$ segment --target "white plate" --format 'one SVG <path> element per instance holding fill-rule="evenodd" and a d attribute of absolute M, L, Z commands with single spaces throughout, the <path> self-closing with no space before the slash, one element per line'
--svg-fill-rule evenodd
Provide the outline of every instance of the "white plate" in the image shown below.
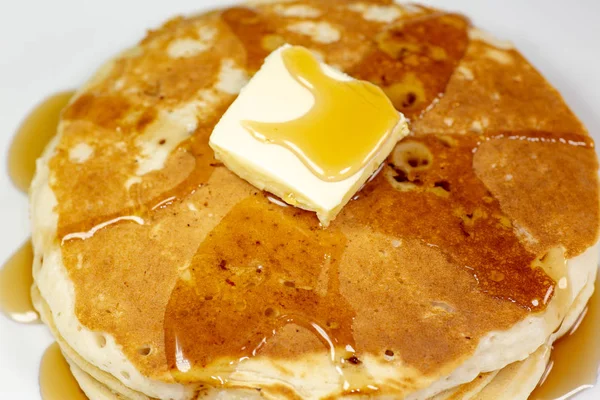
<path fill-rule="evenodd" d="M 22 119 L 35 104 L 49 94 L 80 85 L 100 63 L 141 38 L 147 28 L 156 26 L 169 17 L 178 14 L 196 12 L 203 9 L 233 3 L 216 0 L 171 0 L 167 1 L 125 0 L 86 1 L 82 0 L 30 0 L 14 1 L 2 0 L 0 4 L 0 150 L 5 156 L 12 134 Z M 477 0 L 432 0 L 423 2 L 463 12 L 471 17 L 475 24 L 484 27 L 498 36 L 513 41 L 529 60 L 559 89 L 578 116 L 582 119 L 596 140 L 600 142 L 600 50 L 598 40 L 600 36 L 600 3 L 595 0 L 580 0 L 568 2 L 541 0 L 506 0 L 502 2 Z M 0 316 L 0 399 L 36 400 L 40 398 L 37 382 L 39 358 L 51 339 L 44 327 L 17 325 Z M 5 260 L 28 236 L 27 198 L 13 188 L 6 175 L 6 161 L 2 160 L 0 167 L 0 260 Z M 600 386 L 579 395 L 578 400 L 600 399 Z"/>

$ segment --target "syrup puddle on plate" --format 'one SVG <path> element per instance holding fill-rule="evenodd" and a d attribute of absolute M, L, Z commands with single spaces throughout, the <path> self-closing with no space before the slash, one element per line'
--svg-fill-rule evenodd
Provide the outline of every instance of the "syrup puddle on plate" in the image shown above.
<path fill-rule="evenodd" d="M 555 343 L 550 358 L 550 372 L 544 382 L 530 395 L 530 400 L 563 400 L 592 387 L 597 383 L 598 371 L 600 364 L 600 345 L 599 341 L 600 329 L 600 274 L 596 281 L 596 289 L 577 323 L 571 331 Z"/>
<path fill-rule="evenodd" d="M 10 178 L 17 188 L 26 193 L 36 169 L 36 160 L 42 153 L 48 143 L 55 135 L 61 111 L 71 98 L 73 91 L 54 94 L 33 109 L 16 132 L 10 147 L 8 158 L 8 169 Z M 39 323 L 39 317 L 33 306 L 31 298 L 33 252 L 31 243 L 28 239 L 5 263 L 0 271 L 0 311 L 12 320 L 22 323 Z M 87 400 L 72 374 L 56 342 L 46 350 L 41 360 L 39 374 L 40 393 L 43 400 Z"/>
<path fill-rule="evenodd" d="M 10 178 L 17 188 L 24 192 L 27 192 L 35 171 L 36 164 L 36 160 L 42 153 L 48 143 L 55 135 L 61 112 L 75 93 L 72 91 L 66 91 L 55 94 L 49 97 L 36 106 L 29 114 L 21 124 L 14 137 L 11 144 L 8 156 L 8 169 Z"/>
<path fill-rule="evenodd" d="M 62 354 L 59 346 L 56 342 L 48 347 L 43 356 L 41 361 L 39 373 L 40 394 L 43 400 L 87 400 L 86 396 L 80 388 L 72 374 L 69 365 Z"/>
<path fill-rule="evenodd" d="M 41 155 L 49 141 L 55 136 L 61 112 L 73 95 L 74 91 L 67 91 L 52 95 L 37 105 L 24 120 L 15 134 L 11 144 L 8 156 L 8 169 L 10 178 L 17 188 L 26 193 L 35 172 L 37 158 Z M 39 317 L 32 304 L 30 290 L 33 282 L 32 273 L 33 251 L 29 240 L 18 250 L 13 254 L 0 271 L 0 311 L 15 321 L 25 323 L 39 322 Z"/>
<path fill-rule="evenodd" d="M 39 322 L 39 317 L 33 306 L 30 292 L 33 282 L 32 271 L 33 253 L 31 242 L 27 241 L 18 251 L 13 254 L 0 271 L 0 310 L 12 320 L 22 323 L 35 323 Z"/>

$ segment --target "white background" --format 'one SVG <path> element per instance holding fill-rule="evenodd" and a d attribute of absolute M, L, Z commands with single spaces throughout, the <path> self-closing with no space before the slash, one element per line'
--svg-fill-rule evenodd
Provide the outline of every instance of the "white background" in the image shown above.
<path fill-rule="evenodd" d="M 27 239 L 29 228 L 26 196 L 12 186 L 6 174 L 6 155 L 12 134 L 26 114 L 38 101 L 55 92 L 77 87 L 106 59 L 139 40 L 148 28 L 155 27 L 171 16 L 200 11 L 210 7 L 228 5 L 233 1 L 205 0 L 105 0 L 101 1 L 79 0 L 0 0 L 0 178 L 0 262 L 4 261 Z M 463 12 L 472 17 L 473 22 L 500 37 L 513 41 L 529 60 L 558 88 L 598 142 L 600 137 L 600 0 L 555 1 L 551 0 L 454 0 L 422 2 Z M 51 339 L 43 326 L 17 325 L 0 315 L 0 399 L 40 399 L 37 382 L 39 358 Z M 600 388 L 582 394 L 579 400 L 600 399 Z"/>

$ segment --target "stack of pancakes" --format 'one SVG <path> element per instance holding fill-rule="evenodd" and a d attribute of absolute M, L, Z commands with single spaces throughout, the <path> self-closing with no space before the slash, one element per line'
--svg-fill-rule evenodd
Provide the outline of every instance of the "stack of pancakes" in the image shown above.
<path fill-rule="evenodd" d="M 401 6 L 388 1 L 262 1 L 188 18 L 176 18 L 148 34 L 140 44 L 105 64 L 77 93 L 62 115 L 58 135 L 39 161 L 31 192 L 36 307 L 56 338 L 79 383 L 90 399 L 194 399 L 203 397 L 472 399 L 527 398 L 544 372 L 552 343 L 573 325 L 593 291 L 596 272 L 599 211 L 596 153 L 589 135 L 558 93 L 512 46 L 473 28 L 465 17 L 418 6 Z M 330 65 L 381 86 L 399 110 L 411 120 L 411 136 L 400 142 L 381 169 L 326 230 L 321 228 L 315 215 L 289 206 L 244 182 L 214 159 L 207 141 L 215 124 L 268 54 L 284 43 L 306 46 Z"/>

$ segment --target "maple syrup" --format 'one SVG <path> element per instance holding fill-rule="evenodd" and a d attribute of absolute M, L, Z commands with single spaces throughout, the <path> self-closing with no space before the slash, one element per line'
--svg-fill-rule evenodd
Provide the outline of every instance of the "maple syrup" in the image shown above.
<path fill-rule="evenodd" d="M 39 375 L 40 393 L 43 400 L 87 400 L 86 396 L 80 388 L 72 374 L 69 365 L 62 354 L 59 346 L 56 342 L 48 347 L 43 356 L 41 361 Z"/>
<path fill-rule="evenodd" d="M 328 181 L 340 181 L 353 175 L 363 168 L 373 157 L 392 132 L 400 117 L 391 102 L 380 88 L 368 82 L 355 80 L 344 82 L 335 79 L 326 74 L 313 54 L 305 48 L 297 46 L 283 50 L 281 56 L 288 71 L 297 82 L 311 92 L 314 97 L 314 105 L 306 114 L 299 118 L 288 122 L 271 123 L 248 121 L 243 122 L 244 127 L 252 133 L 254 137 L 265 142 L 278 144 L 293 152 L 320 179 Z"/>
<path fill-rule="evenodd" d="M 36 160 L 42 153 L 47 144 L 55 135 L 60 116 L 62 110 L 73 96 L 74 91 L 66 91 L 52 95 L 36 106 L 22 123 L 19 128 L 11 144 L 8 157 L 8 169 L 10 178 L 17 188 L 24 192 L 27 192 L 35 171 Z"/>
<path fill-rule="evenodd" d="M 340 231 L 319 229 L 309 213 L 271 204 L 266 198 L 252 196 L 235 206 L 200 246 L 189 267 L 180 274 L 181 278 L 172 293 L 165 315 L 165 345 L 169 364 L 175 380 L 184 380 L 190 376 L 197 378 L 203 373 L 209 373 L 219 363 L 219 381 L 225 382 L 238 363 L 249 358 L 271 353 L 280 331 L 292 324 L 309 332 L 319 340 L 318 350 L 325 346 L 343 379 L 350 379 L 352 352 L 341 350 L 355 347 L 352 331 L 353 314 L 351 308 L 339 294 L 338 267 L 346 240 Z M 286 256 L 297 253 L 298 269 L 286 268 Z M 245 320 L 245 330 L 233 329 L 239 320 Z M 241 225 L 254 227 L 247 230 L 235 229 Z M 214 367 L 206 370 L 197 367 L 207 365 Z M 312 251 L 307 253 L 305 247 L 310 247 Z M 216 265 L 214 270 L 206 265 Z M 207 375 L 207 381 L 215 379 Z"/>
<path fill-rule="evenodd" d="M 32 271 L 33 253 L 31 242 L 27 241 L 18 251 L 13 254 L 0 271 L 0 311 L 13 320 L 22 323 L 34 323 L 39 322 L 39 317 L 33 306 L 30 293 L 31 287 L 33 283 Z"/>
<path fill-rule="evenodd" d="M 598 335 L 600 331 L 600 275 L 596 281 L 596 289 L 579 319 L 570 332 L 556 342 L 551 353 L 549 366 L 550 372 L 540 386 L 530 395 L 530 400 L 563 400 L 592 387 L 597 383 L 598 371 L 600 364 L 600 347 L 598 343 Z"/>

